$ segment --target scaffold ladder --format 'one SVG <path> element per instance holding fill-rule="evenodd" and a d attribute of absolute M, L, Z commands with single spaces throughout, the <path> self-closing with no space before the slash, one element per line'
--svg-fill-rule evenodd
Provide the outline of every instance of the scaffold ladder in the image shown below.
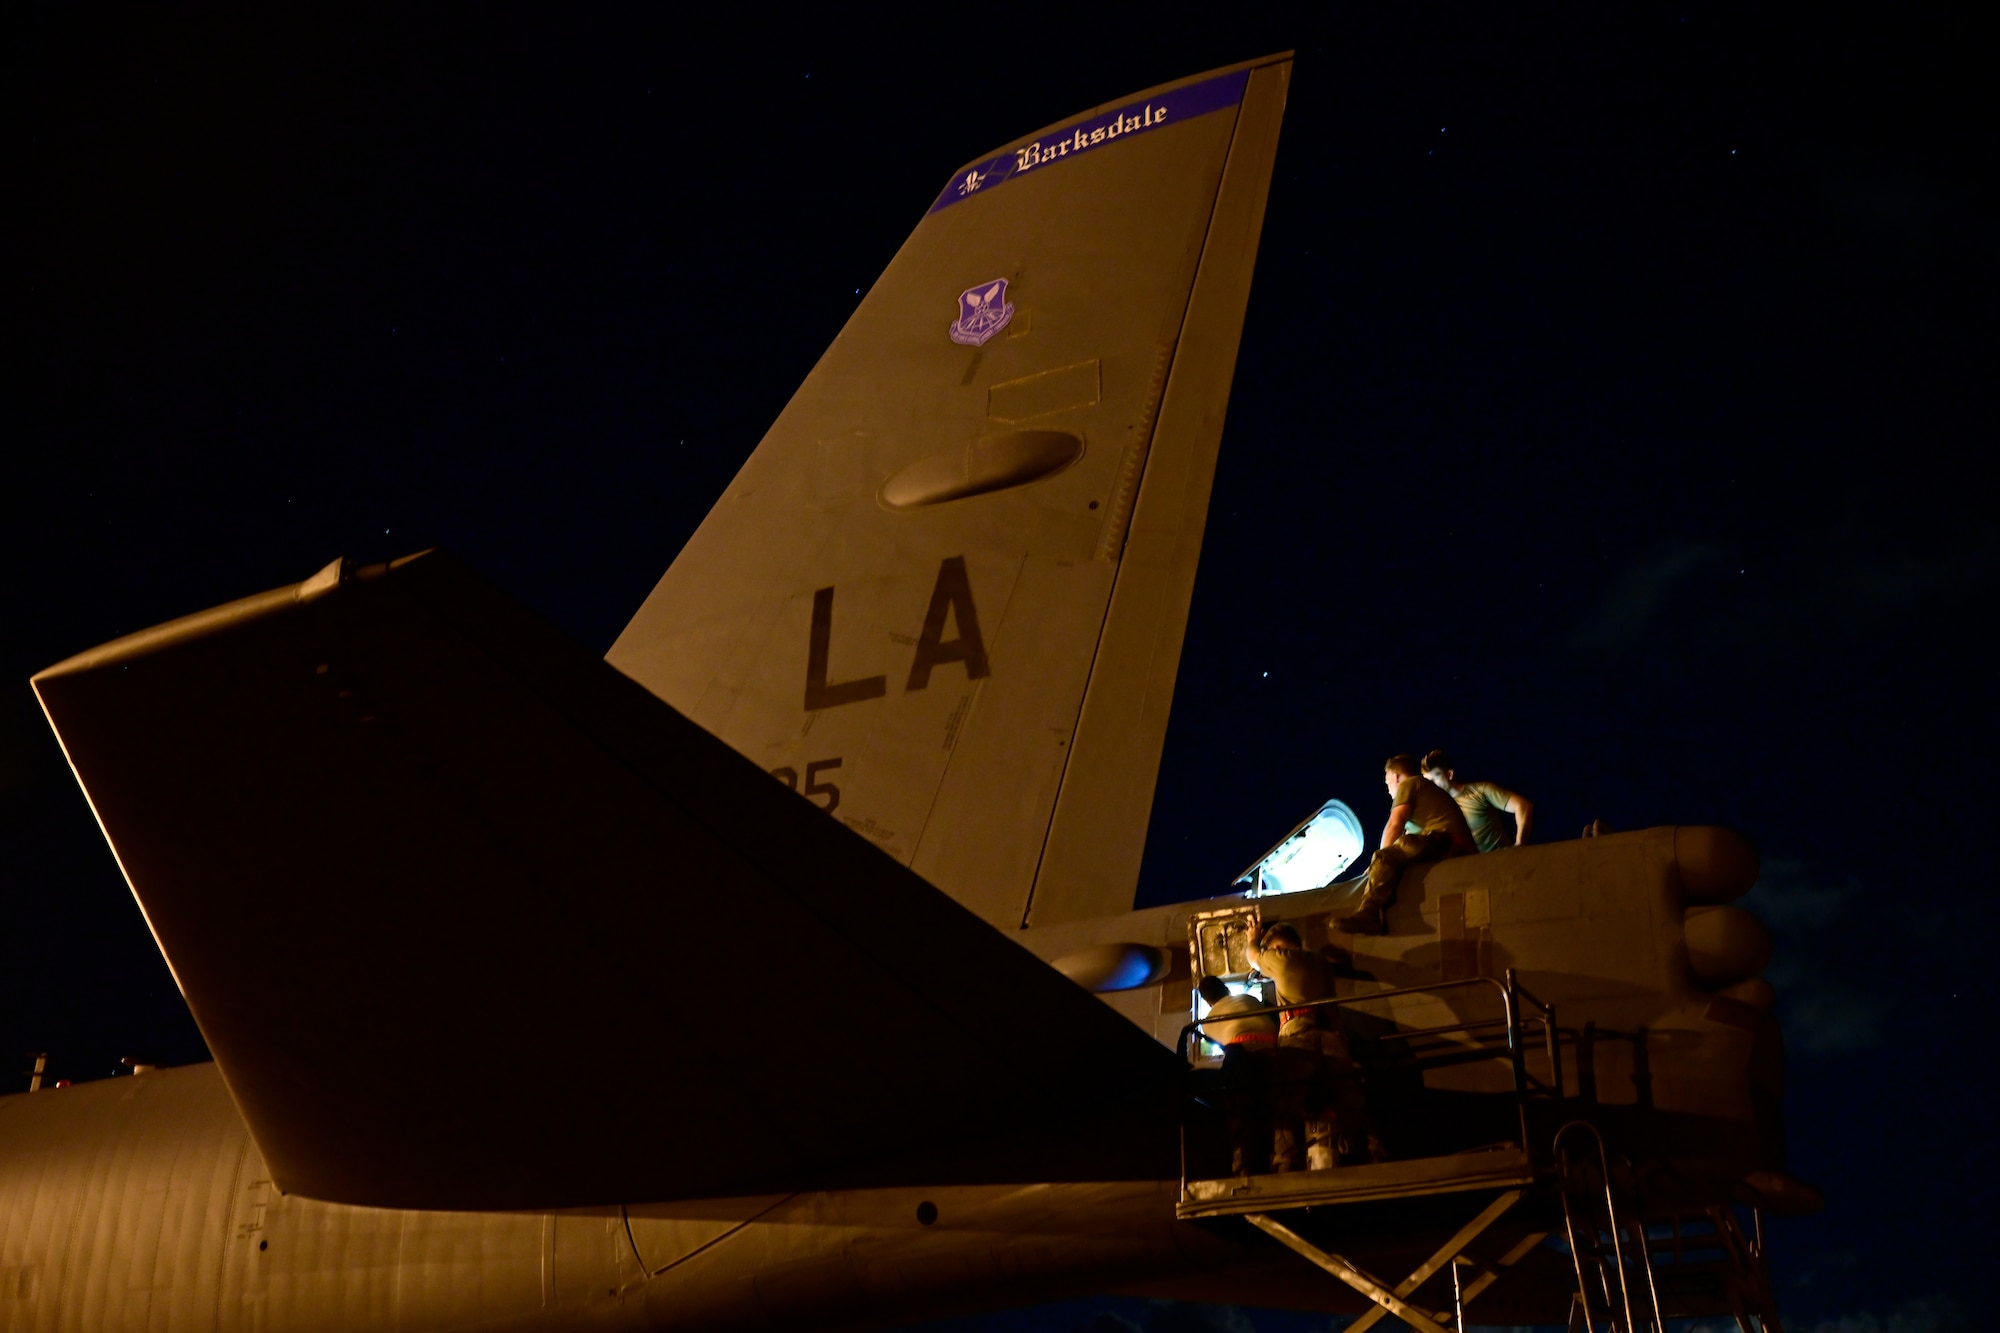
<path fill-rule="evenodd" d="M 1633 1210 L 1619 1207 L 1604 1139 L 1595 1126 L 1585 1121 L 1572 1121 L 1556 1133 L 1554 1148 L 1566 1235 L 1578 1283 L 1569 1326 L 1579 1333 L 1663 1333 L 1664 1323 L 1652 1268 L 1650 1244 L 1642 1221 Z"/>

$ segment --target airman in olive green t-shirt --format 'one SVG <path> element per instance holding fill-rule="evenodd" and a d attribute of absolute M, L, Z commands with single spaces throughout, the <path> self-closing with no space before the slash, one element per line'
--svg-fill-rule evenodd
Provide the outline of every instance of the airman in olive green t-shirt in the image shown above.
<path fill-rule="evenodd" d="M 1526 798 L 1495 783 L 1482 781 L 1461 783 L 1457 780 L 1450 756 L 1441 750 L 1432 750 L 1423 761 L 1424 776 L 1437 787 L 1451 796 L 1463 814 L 1480 852 L 1490 852 L 1509 846 L 1524 845 L 1529 840 L 1534 804 Z M 1513 829 L 1508 826 L 1508 816 L 1513 819 Z"/>

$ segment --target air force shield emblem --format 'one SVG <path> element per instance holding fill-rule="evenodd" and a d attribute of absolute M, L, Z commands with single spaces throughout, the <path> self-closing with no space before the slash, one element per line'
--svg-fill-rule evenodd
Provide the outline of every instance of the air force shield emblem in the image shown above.
<path fill-rule="evenodd" d="M 954 342 L 971 346 L 981 346 L 1007 326 L 1016 308 L 1006 300 L 1007 279 L 1001 278 L 966 290 L 959 295 L 959 318 L 950 326 L 949 335 Z"/>

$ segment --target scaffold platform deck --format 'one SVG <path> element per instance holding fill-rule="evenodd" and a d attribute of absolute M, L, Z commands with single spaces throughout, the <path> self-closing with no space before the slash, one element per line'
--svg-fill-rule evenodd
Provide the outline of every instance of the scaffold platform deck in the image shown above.
<path fill-rule="evenodd" d="M 1533 1163 L 1517 1145 L 1437 1157 L 1289 1172 L 1186 1181 L 1176 1212 L 1182 1220 L 1485 1190 L 1531 1186 L 1535 1178 Z"/>

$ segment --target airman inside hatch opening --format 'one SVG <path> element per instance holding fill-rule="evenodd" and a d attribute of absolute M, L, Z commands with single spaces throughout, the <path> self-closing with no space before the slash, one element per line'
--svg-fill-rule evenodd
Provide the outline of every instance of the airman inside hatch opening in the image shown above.
<path fill-rule="evenodd" d="M 1401 753 L 1385 761 L 1385 784 L 1393 805 L 1377 851 L 1367 871 L 1366 899 L 1358 910 L 1331 923 L 1335 929 L 1356 934 L 1380 934 L 1386 931 L 1385 909 L 1393 902 L 1397 883 L 1405 865 L 1475 853 L 1477 849 L 1464 816 L 1454 800 L 1434 784 L 1423 779 L 1418 759 Z"/>
<path fill-rule="evenodd" d="M 1278 1041 L 1278 1021 L 1267 1013 L 1231 1020 L 1229 1015 L 1266 1008 L 1260 996 L 1232 994 L 1222 979 L 1211 975 L 1202 977 L 1197 990 L 1210 1006 L 1203 1031 L 1207 1039 L 1224 1047 L 1221 1077 L 1232 1148 L 1232 1173 L 1238 1175 L 1260 1174 L 1268 1169 L 1273 1145 L 1273 1073 Z"/>

